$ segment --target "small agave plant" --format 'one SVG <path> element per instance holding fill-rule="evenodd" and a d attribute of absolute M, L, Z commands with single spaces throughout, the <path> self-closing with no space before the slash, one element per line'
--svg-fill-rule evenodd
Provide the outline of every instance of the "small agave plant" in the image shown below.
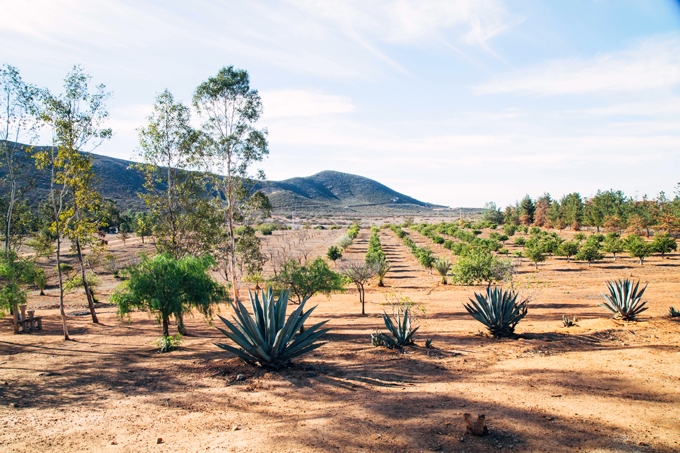
<path fill-rule="evenodd" d="M 237 348 L 227 344 L 216 344 L 216 346 L 233 353 L 248 363 L 263 366 L 278 368 L 287 364 L 291 359 L 311 351 L 325 344 L 316 341 L 330 330 L 321 328 L 328 321 L 323 321 L 305 329 L 303 333 L 297 333 L 316 307 L 304 312 L 305 298 L 286 319 L 286 313 L 289 297 L 289 291 L 282 290 L 279 297 L 275 299 L 272 288 L 261 291 L 261 301 L 257 292 L 249 293 L 253 316 L 249 313 L 244 305 L 238 299 L 234 305 L 235 316 L 233 318 L 234 323 L 220 316 L 227 329 L 217 328 L 241 348 Z"/>
<path fill-rule="evenodd" d="M 605 281 L 609 294 L 602 294 L 606 302 L 599 304 L 613 313 L 613 317 L 628 321 L 634 321 L 639 314 L 647 309 L 646 302 L 641 300 L 647 286 L 646 284 L 640 291 L 639 286 L 639 281 L 635 282 L 628 279 L 621 279 L 614 281 Z"/>
<path fill-rule="evenodd" d="M 375 346 L 384 346 L 391 349 L 398 348 L 408 345 L 414 344 L 414 334 L 419 328 L 419 326 L 412 329 L 411 320 L 408 307 L 404 310 L 398 310 L 394 320 L 386 313 L 383 314 L 383 319 L 385 324 L 392 336 L 379 332 L 371 335 L 372 343 Z"/>
<path fill-rule="evenodd" d="M 680 318 L 680 310 L 676 310 L 674 306 L 673 308 L 672 305 L 669 309 L 669 317 L 672 318 Z"/>
<path fill-rule="evenodd" d="M 517 324 L 526 316 L 528 308 L 528 301 L 517 302 L 518 294 L 513 291 L 507 291 L 500 288 L 486 288 L 486 294 L 474 293 L 474 299 L 470 299 L 470 303 L 464 305 L 469 314 L 473 316 L 478 321 L 485 325 L 490 334 L 496 337 L 508 336 L 512 335 Z"/>

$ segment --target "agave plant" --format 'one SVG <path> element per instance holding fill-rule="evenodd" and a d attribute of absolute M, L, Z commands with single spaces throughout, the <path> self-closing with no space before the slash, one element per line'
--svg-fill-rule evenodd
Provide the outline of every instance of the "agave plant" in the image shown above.
<path fill-rule="evenodd" d="M 680 317 L 680 310 L 676 310 L 674 306 L 673 308 L 672 305 L 669 309 L 669 317 L 672 318 L 676 318 Z"/>
<path fill-rule="evenodd" d="M 507 291 L 500 288 L 486 288 L 486 294 L 474 293 L 475 300 L 470 299 L 470 304 L 464 304 L 465 307 L 469 314 L 484 325 L 493 336 L 499 337 L 512 335 L 517 324 L 526 316 L 528 308 L 528 301 L 517 302 L 518 294 L 513 291 Z"/>
<path fill-rule="evenodd" d="M 286 312 L 290 292 L 283 289 L 276 300 L 271 287 L 261 292 L 261 301 L 257 292 L 249 293 L 253 316 L 250 315 L 244 305 L 237 299 L 234 305 L 235 314 L 233 323 L 224 318 L 219 316 L 228 330 L 217 328 L 241 348 L 237 348 L 226 344 L 215 344 L 220 348 L 232 352 L 248 363 L 278 368 L 288 363 L 291 359 L 311 351 L 326 343 L 317 343 L 318 338 L 330 330 L 320 328 L 328 321 L 323 321 L 305 329 L 303 333 L 296 334 L 316 307 L 304 312 L 306 297 L 290 314 L 286 320 Z"/>
<path fill-rule="evenodd" d="M 378 332 L 372 335 L 372 342 L 374 346 L 385 346 L 391 349 L 396 348 L 400 348 L 414 343 L 414 334 L 419 328 L 419 326 L 412 329 L 411 318 L 408 307 L 407 309 L 397 311 L 394 321 L 387 313 L 383 313 L 383 319 L 386 326 L 392 335 L 392 337 L 383 333 Z"/>
<path fill-rule="evenodd" d="M 628 321 L 632 321 L 636 319 L 637 315 L 648 309 L 646 302 L 641 300 L 647 286 L 646 284 L 640 291 L 639 286 L 639 281 L 635 282 L 628 279 L 621 279 L 614 281 L 605 281 L 609 294 L 603 294 L 605 302 L 599 305 L 614 313 L 614 317 Z"/>
<path fill-rule="evenodd" d="M 564 315 L 562 317 L 563 326 L 568 328 L 578 326 L 577 321 L 578 323 L 578 321 L 577 317 L 570 318 Z"/>

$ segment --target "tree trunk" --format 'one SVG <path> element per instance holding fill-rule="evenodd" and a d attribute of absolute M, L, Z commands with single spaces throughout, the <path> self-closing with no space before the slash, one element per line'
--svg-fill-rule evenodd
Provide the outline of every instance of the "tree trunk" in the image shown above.
<path fill-rule="evenodd" d="M 184 321 L 184 314 L 180 314 L 177 318 L 177 327 L 178 331 L 181 335 L 186 336 L 187 332 L 186 327 Z"/>
<path fill-rule="evenodd" d="M 64 340 L 70 340 L 67 324 L 65 312 L 64 302 L 63 279 L 62 271 L 60 266 L 61 262 L 61 242 L 59 226 L 57 220 L 57 244 L 56 257 L 58 273 L 59 285 L 60 297 L 59 304 L 59 308 L 63 326 L 63 330 Z"/>
<path fill-rule="evenodd" d="M 88 303 L 88 307 L 90 311 L 93 323 L 98 324 L 98 320 L 95 309 L 94 304 L 94 299 L 89 286 L 86 279 L 86 274 L 84 262 L 82 253 L 82 249 L 78 237 L 75 241 L 76 245 L 76 249 L 79 262 L 81 269 L 81 275 Z"/>
<path fill-rule="evenodd" d="M 365 316 L 365 295 L 363 285 L 357 285 L 359 291 L 360 301 L 362 308 L 362 316 Z"/>
<path fill-rule="evenodd" d="M 169 321 L 167 316 L 163 314 L 162 319 L 163 335 L 167 337 L 168 335 L 169 337 Z"/>

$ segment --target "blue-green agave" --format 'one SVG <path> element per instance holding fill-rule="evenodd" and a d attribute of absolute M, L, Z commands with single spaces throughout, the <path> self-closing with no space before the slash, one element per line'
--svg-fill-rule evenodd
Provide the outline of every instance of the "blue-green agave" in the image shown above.
<path fill-rule="evenodd" d="M 486 294 L 474 293 L 474 300 L 470 298 L 470 303 L 464 305 L 469 314 L 484 325 L 493 336 L 499 337 L 512 335 L 517 324 L 526 316 L 528 308 L 528 301 L 517 302 L 518 294 L 513 291 L 508 291 L 498 288 L 486 288 Z"/>
<path fill-rule="evenodd" d="M 648 309 L 645 302 L 641 300 L 647 286 L 646 284 L 640 291 L 639 286 L 639 281 L 635 282 L 628 279 L 621 279 L 614 281 L 605 281 L 609 294 L 602 294 L 605 300 L 600 306 L 606 308 L 613 313 L 615 318 L 619 318 L 623 320 L 630 321 L 635 320 L 638 314 Z"/>
<path fill-rule="evenodd" d="M 382 317 L 386 326 L 392 335 L 392 337 L 380 332 L 371 335 L 373 346 L 385 346 L 391 349 L 404 347 L 403 346 L 414 344 L 414 334 L 419 328 L 419 326 L 412 329 L 411 320 L 408 307 L 404 310 L 399 310 L 396 315 L 394 320 L 385 312 Z"/>
<path fill-rule="evenodd" d="M 330 330 L 320 328 L 329 321 L 323 321 L 305 329 L 303 333 L 298 333 L 316 307 L 304 312 L 306 298 L 290 314 L 286 320 L 286 313 L 290 292 L 283 289 L 276 300 L 272 288 L 261 291 L 261 301 L 257 292 L 249 293 L 253 316 L 250 315 L 244 305 L 238 299 L 233 306 L 235 313 L 233 323 L 219 315 L 227 329 L 217 328 L 241 348 L 237 348 L 226 344 L 215 344 L 219 347 L 235 354 L 246 362 L 262 366 L 280 367 L 289 363 L 291 359 L 311 351 L 325 344 L 316 341 Z"/>

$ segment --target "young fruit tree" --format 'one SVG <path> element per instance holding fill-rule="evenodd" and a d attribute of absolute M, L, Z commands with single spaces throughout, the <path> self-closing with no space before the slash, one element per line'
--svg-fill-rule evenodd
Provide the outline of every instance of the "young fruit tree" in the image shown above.
<path fill-rule="evenodd" d="M 355 285 L 358 291 L 362 310 L 362 315 L 365 315 L 365 284 L 372 278 L 376 276 L 376 269 L 374 264 L 363 261 L 353 261 L 344 263 L 341 272 L 345 277 Z"/>
<path fill-rule="evenodd" d="M 249 72 L 229 66 L 219 70 L 216 76 L 211 77 L 196 88 L 193 98 L 194 106 L 204 120 L 203 128 L 208 138 L 207 155 L 212 164 L 212 169 L 221 176 L 214 179 L 214 183 L 226 205 L 226 225 L 231 243 L 228 260 L 231 274 L 233 297 L 237 300 L 238 294 L 235 248 L 235 224 L 239 216 L 239 206 L 249 201 L 252 195 L 249 183 L 252 179 L 249 171 L 252 164 L 261 161 L 269 154 L 266 129 L 258 130 L 253 125 L 262 115 L 262 104 L 258 90 L 250 89 Z M 257 177 L 264 178 L 264 174 L 260 170 Z"/>
<path fill-rule="evenodd" d="M 285 262 L 281 267 L 277 275 L 273 280 L 276 284 L 281 286 L 286 289 L 295 296 L 298 304 L 318 293 L 328 296 L 334 292 L 344 292 L 344 283 L 341 276 L 329 268 L 327 264 L 320 256 L 311 262 L 304 265 L 299 264 L 296 260 L 292 259 Z"/>

